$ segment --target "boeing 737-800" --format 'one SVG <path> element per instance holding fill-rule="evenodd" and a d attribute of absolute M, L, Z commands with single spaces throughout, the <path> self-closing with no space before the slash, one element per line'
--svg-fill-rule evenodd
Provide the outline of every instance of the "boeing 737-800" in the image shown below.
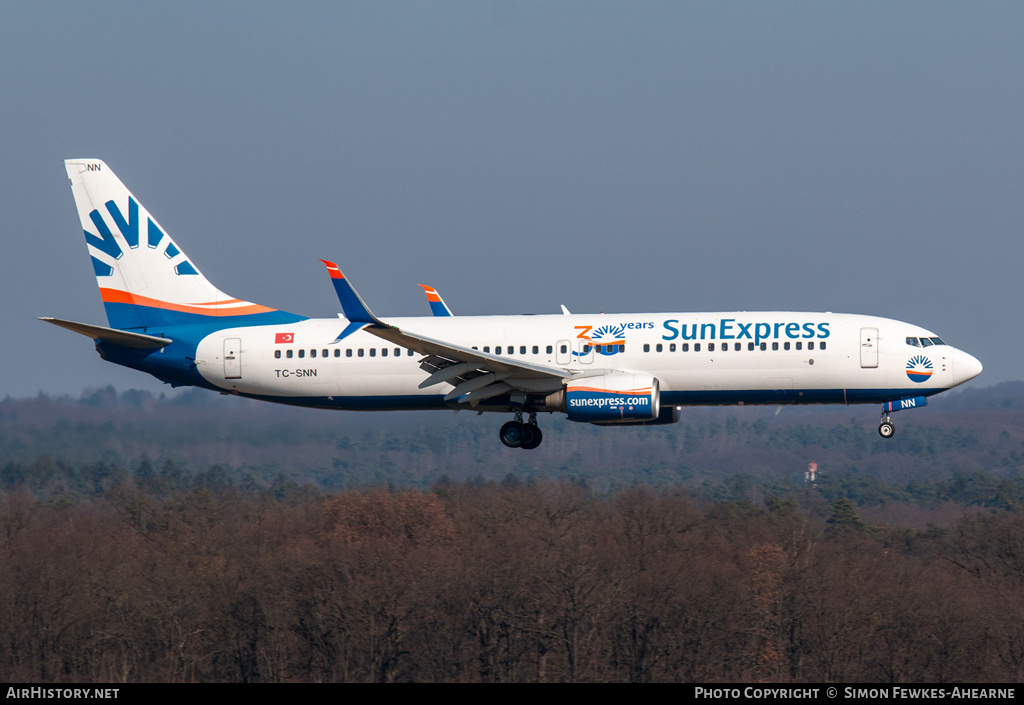
<path fill-rule="evenodd" d="M 101 326 L 48 318 L 42 319 L 92 338 L 103 359 L 148 373 L 171 385 L 191 385 L 266 401 L 330 409 L 365 410 L 463 409 L 511 414 L 498 435 L 506 447 L 536 448 L 543 438 L 535 417 L 541 412 L 564 413 L 572 421 L 606 425 L 673 424 L 684 405 L 882 404 L 881 436 L 893 436 L 892 411 L 924 406 L 928 397 L 973 379 L 983 369 L 978 360 L 919 326 L 885 318 L 852 314 L 777 312 L 578 314 L 540 315 L 453 316 L 433 289 L 424 286 L 435 316 L 381 319 L 374 315 L 334 262 L 324 261 L 344 311 L 337 319 L 311 319 L 231 297 L 216 288 L 102 161 L 78 158 L 65 162 L 109 325 Z"/>

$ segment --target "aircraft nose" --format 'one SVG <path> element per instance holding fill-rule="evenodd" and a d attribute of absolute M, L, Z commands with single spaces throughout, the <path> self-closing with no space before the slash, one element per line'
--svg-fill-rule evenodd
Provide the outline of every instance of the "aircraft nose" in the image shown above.
<path fill-rule="evenodd" d="M 963 351 L 959 351 L 954 368 L 954 372 L 957 380 L 957 384 L 961 384 L 974 378 L 982 372 L 983 366 L 981 362 L 973 356 Z"/>

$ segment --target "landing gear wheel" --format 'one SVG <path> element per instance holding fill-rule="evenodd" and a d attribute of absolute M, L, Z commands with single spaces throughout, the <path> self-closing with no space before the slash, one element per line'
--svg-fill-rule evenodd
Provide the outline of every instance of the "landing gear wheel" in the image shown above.
<path fill-rule="evenodd" d="M 889 421 L 885 421 L 880 424 L 879 429 L 879 433 L 882 437 L 887 439 L 892 437 L 895 433 L 895 428 L 893 424 Z"/>
<path fill-rule="evenodd" d="M 509 421 L 502 425 L 499 434 L 501 442 L 506 446 L 512 448 L 518 448 L 522 446 L 526 438 L 525 427 L 523 423 L 516 421 Z"/>
<path fill-rule="evenodd" d="M 542 431 L 537 425 L 527 424 L 523 427 L 525 432 L 521 447 L 524 449 L 535 449 L 541 444 L 543 437 Z"/>

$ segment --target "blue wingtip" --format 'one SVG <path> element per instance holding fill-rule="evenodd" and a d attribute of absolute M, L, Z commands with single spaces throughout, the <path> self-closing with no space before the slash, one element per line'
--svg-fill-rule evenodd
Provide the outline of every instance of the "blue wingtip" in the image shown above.
<path fill-rule="evenodd" d="M 336 264 L 325 260 L 320 260 L 326 265 L 346 319 L 354 323 L 368 324 L 377 323 L 377 319 L 373 315 L 354 288 L 341 272 Z"/>

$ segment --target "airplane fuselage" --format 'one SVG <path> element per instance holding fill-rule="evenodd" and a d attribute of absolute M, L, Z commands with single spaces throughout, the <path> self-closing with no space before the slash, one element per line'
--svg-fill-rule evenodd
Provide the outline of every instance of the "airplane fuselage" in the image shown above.
<path fill-rule="evenodd" d="M 890 319 L 850 314 L 767 312 L 479 316 L 386 319 L 399 328 L 517 360 L 593 373 L 603 369 L 640 371 L 660 379 L 661 403 L 671 405 L 737 404 L 838 404 L 873 403 L 942 392 L 977 374 L 975 359 L 951 346 L 930 344 L 934 334 L 917 326 Z M 443 398 L 453 386 L 442 382 L 421 390 L 417 386 L 424 378 L 418 355 L 360 330 L 338 341 L 346 322 L 340 319 L 309 319 L 287 325 L 228 328 L 202 337 L 195 354 L 195 370 L 210 387 L 233 393 L 289 403 L 358 410 L 459 408 Z M 927 348 L 906 343 L 908 339 L 929 341 Z"/>

